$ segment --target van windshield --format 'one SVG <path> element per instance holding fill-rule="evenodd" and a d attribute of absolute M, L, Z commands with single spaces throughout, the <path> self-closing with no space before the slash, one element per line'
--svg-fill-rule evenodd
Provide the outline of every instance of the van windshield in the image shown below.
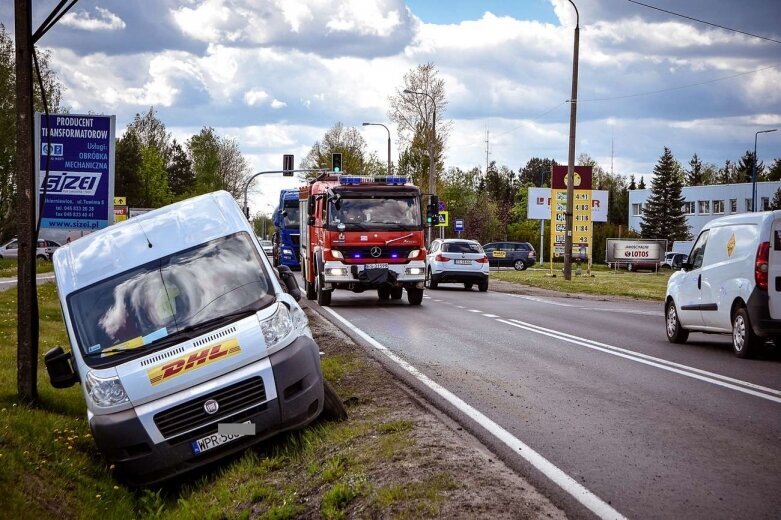
<path fill-rule="evenodd" d="M 105 366 L 107 360 L 121 362 L 132 356 L 169 345 L 171 340 L 186 339 L 185 335 L 198 335 L 221 325 L 220 318 L 239 315 L 244 311 L 248 315 L 272 303 L 275 297 L 273 287 L 249 235 L 243 232 L 208 242 L 197 247 L 168 256 L 110 278 L 71 294 L 67 300 L 79 346 L 88 364 L 95 362 Z"/>

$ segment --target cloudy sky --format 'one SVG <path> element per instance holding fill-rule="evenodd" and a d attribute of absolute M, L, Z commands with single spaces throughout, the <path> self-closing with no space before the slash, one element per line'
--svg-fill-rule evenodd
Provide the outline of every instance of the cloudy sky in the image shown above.
<path fill-rule="evenodd" d="M 403 74 L 421 63 L 434 62 L 445 82 L 449 105 L 444 116 L 453 122 L 446 153 L 446 166 L 485 167 L 487 130 L 489 159 L 518 171 L 532 156 L 567 161 L 575 9 L 565 0 L 253 0 L 82 0 L 38 43 L 53 52 L 53 65 L 66 87 L 64 98 L 73 113 L 92 111 L 117 115 L 117 132 L 122 132 L 135 114 L 154 106 L 172 134 L 182 141 L 204 126 L 212 126 L 222 135 L 236 137 L 255 171 L 281 168 L 283 153 L 294 153 L 297 163 L 336 121 L 360 129 L 371 150 L 386 158 L 387 133 L 380 127 L 360 127 L 363 121 L 387 123 L 388 98 L 401 86 Z M 666 145 L 683 164 L 696 152 L 704 161 L 722 165 L 753 148 L 755 131 L 781 127 L 781 44 L 698 23 L 624 0 L 575 0 L 580 12 L 580 51 L 576 154 L 588 153 L 607 169 L 623 174 L 649 174 Z M 781 0 L 642 0 L 646 4 L 781 42 Z M 280 187 L 298 185 L 296 180 L 266 177 L 258 180 L 261 189 L 251 202 L 252 212 L 268 212 Z M 759 136 L 758 156 L 767 164 L 781 155 L 781 132 Z M 34 1 L 34 28 L 39 25 L 56 1 Z M 13 31 L 12 1 L 0 4 L 0 21 Z M 399 147 L 392 127 L 394 161 Z"/>

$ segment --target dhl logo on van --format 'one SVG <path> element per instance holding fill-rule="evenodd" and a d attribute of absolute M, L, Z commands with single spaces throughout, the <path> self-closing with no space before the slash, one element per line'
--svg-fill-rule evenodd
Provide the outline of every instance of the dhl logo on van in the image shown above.
<path fill-rule="evenodd" d="M 180 357 L 157 366 L 148 370 L 148 376 L 151 384 L 154 386 L 166 381 L 202 367 L 219 360 L 227 358 L 240 353 L 241 349 L 237 339 L 233 338 L 215 345 L 211 345 L 198 350 L 188 355 Z"/>

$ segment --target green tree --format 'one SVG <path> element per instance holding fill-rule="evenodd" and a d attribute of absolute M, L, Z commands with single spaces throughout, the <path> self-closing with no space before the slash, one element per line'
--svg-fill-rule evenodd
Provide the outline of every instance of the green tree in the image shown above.
<path fill-rule="evenodd" d="M 154 107 L 150 107 L 148 112 L 141 114 L 136 113 L 134 119 L 128 126 L 127 131 L 132 132 L 136 134 L 142 146 L 156 149 L 167 165 L 171 146 L 171 136 L 164 124 L 158 117 Z"/>
<path fill-rule="evenodd" d="M 241 152 L 238 141 L 233 138 L 224 137 L 218 139 L 218 155 L 219 159 L 218 176 L 220 183 L 220 188 L 229 192 L 239 201 L 243 195 L 244 186 L 250 172 L 249 164 Z"/>
<path fill-rule="evenodd" d="M 637 186 L 637 189 L 646 189 L 646 185 L 643 177 L 641 175 L 640 180 Z"/>
<path fill-rule="evenodd" d="M 637 186 L 634 173 L 633 175 L 632 173 L 630 176 L 630 182 L 628 188 L 630 190 L 634 190 L 638 189 Z"/>
<path fill-rule="evenodd" d="M 142 146 L 135 132 L 127 132 L 116 141 L 115 154 L 115 195 L 126 197 L 128 205 L 138 207 L 143 205 L 145 201 L 139 174 L 142 162 Z"/>
<path fill-rule="evenodd" d="M 192 169 L 192 163 L 183 147 L 174 139 L 170 148 L 170 158 L 166 170 L 169 188 L 173 199 L 178 200 L 185 198 L 191 193 L 195 185 L 195 176 Z"/>
<path fill-rule="evenodd" d="M 777 189 L 770 203 L 769 209 L 772 210 L 781 210 L 781 188 L 780 188 L 778 189 Z"/>
<path fill-rule="evenodd" d="M 781 158 L 776 158 L 773 163 L 769 168 L 767 176 L 767 181 L 777 181 L 781 180 Z"/>
<path fill-rule="evenodd" d="M 193 136 L 185 142 L 195 179 L 195 185 L 194 194 L 202 194 L 222 189 L 222 185 L 219 174 L 220 160 L 220 153 L 219 140 L 213 128 L 203 127 L 199 133 Z"/>
<path fill-rule="evenodd" d="M 16 96 L 15 49 L 11 38 L 4 25 L 0 22 L 0 240 L 4 241 L 16 233 L 17 198 L 16 145 Z M 46 94 L 49 113 L 67 113 L 68 109 L 62 105 L 62 95 L 64 87 L 51 68 L 50 63 L 51 55 L 49 51 L 37 51 L 41 77 Z M 34 78 L 34 109 L 43 113 L 43 105 L 37 74 Z"/>
<path fill-rule="evenodd" d="M 667 239 L 669 243 L 676 240 L 689 240 L 689 228 L 683 211 L 682 178 L 680 165 L 675 159 L 669 149 L 665 147 L 664 152 L 654 169 L 654 176 L 651 181 L 651 193 L 643 213 L 641 224 L 641 234 L 643 238 L 652 238 Z"/>
<path fill-rule="evenodd" d="M 141 151 L 142 160 L 139 170 L 139 179 L 142 185 L 142 192 L 144 203 L 144 207 L 151 208 L 157 208 L 165 205 L 171 202 L 171 198 L 168 187 L 167 174 L 163 158 L 158 149 L 152 146 L 142 146 Z"/>
<path fill-rule="evenodd" d="M 740 182 L 737 177 L 736 169 L 734 164 L 728 159 L 727 159 L 724 166 L 719 173 L 718 182 L 720 184 L 730 184 L 734 182 Z"/>
<path fill-rule="evenodd" d="M 365 174 L 366 163 L 365 159 L 366 151 L 366 143 L 360 132 L 354 127 L 345 127 L 341 122 L 337 122 L 333 127 L 327 130 L 322 140 L 316 141 L 301 163 L 302 169 L 319 169 L 332 170 L 332 153 L 342 153 L 342 171 L 354 174 Z M 316 177 L 318 173 L 310 172 L 301 176 L 303 180 L 310 180 Z"/>
<path fill-rule="evenodd" d="M 400 155 L 398 163 L 398 174 L 407 176 L 425 193 L 429 191 L 429 168 L 428 143 L 428 134 L 427 127 L 420 123 L 410 145 L 405 148 Z M 441 159 L 441 154 L 436 154 L 438 161 L 434 168 L 435 172 L 435 185 L 439 185 L 441 176 L 444 172 L 444 165 Z M 443 141 L 437 135 L 437 141 L 435 145 L 435 149 L 441 149 Z"/>
<path fill-rule="evenodd" d="M 527 161 L 526 165 L 520 169 L 519 176 L 519 183 L 524 184 L 532 183 L 536 187 L 549 186 L 552 167 L 557 165 L 556 161 L 552 159 L 533 157 Z"/>
<path fill-rule="evenodd" d="M 704 185 L 703 172 L 703 165 L 696 152 L 689 163 L 690 169 L 686 173 L 686 180 L 685 184 L 688 186 L 699 186 Z"/>
<path fill-rule="evenodd" d="M 752 183 L 752 170 L 756 159 L 753 152 L 747 150 L 743 157 L 742 156 L 736 168 L 736 181 L 744 183 Z M 756 163 L 756 179 L 760 181 L 764 180 L 764 163 L 761 161 Z"/>

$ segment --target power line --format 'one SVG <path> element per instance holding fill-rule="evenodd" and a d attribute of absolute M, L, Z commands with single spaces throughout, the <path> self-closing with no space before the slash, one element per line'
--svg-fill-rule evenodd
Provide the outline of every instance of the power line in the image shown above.
<path fill-rule="evenodd" d="M 771 38 L 742 31 L 699 19 L 664 9 L 637 1 L 638 0 L 626 0 L 632 3 L 637 4 L 652 9 L 693 21 L 715 27 L 725 30 L 769 41 L 776 43 L 781 43 L 781 41 Z"/>
<path fill-rule="evenodd" d="M 569 103 L 569 99 L 558 104 L 546 111 L 529 120 L 532 122 L 538 121 L 548 114 L 552 112 L 560 107 L 565 104 Z M 521 128 L 524 125 L 521 125 L 501 133 L 498 134 L 494 137 L 499 137 L 515 131 Z"/>
<path fill-rule="evenodd" d="M 577 100 L 578 103 L 585 102 L 593 102 L 615 100 L 636 97 L 661 93 L 678 90 L 709 84 L 759 72 L 766 70 L 778 68 L 780 65 L 774 65 L 759 69 L 735 74 L 697 83 L 684 85 L 657 90 L 619 96 L 602 98 L 582 99 Z"/>

